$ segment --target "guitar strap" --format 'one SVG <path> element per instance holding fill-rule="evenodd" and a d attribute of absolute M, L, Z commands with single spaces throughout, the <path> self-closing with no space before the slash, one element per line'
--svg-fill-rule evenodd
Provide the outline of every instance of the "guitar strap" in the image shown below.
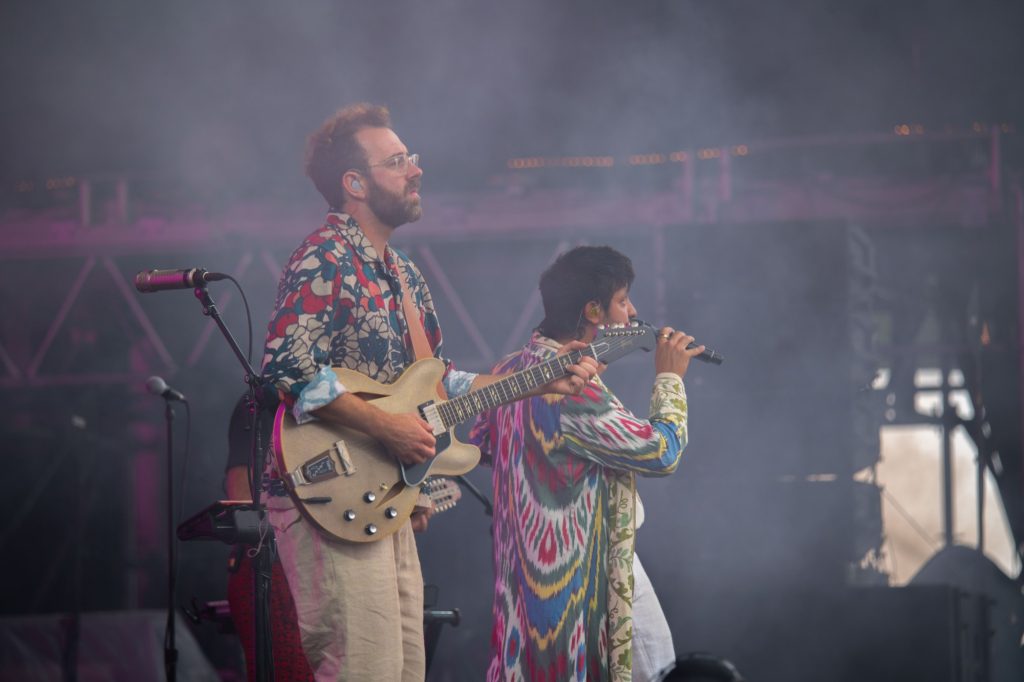
<path fill-rule="evenodd" d="M 397 267 L 402 291 L 402 305 L 408 328 L 415 361 L 434 356 L 426 336 L 419 310 L 415 304 L 413 296 L 407 282 L 406 274 L 399 263 Z M 434 505 L 427 494 L 421 490 L 416 503 L 417 507 L 431 509 Z M 448 398 L 442 382 L 438 382 L 436 389 L 438 395 L 443 401 Z"/>
<path fill-rule="evenodd" d="M 397 267 L 402 291 L 402 306 L 410 336 L 414 360 L 420 360 L 433 357 L 433 352 L 427 339 L 419 311 L 415 303 L 414 298 L 407 282 L 406 273 L 399 263 Z M 440 381 L 437 386 L 437 393 L 442 400 L 447 400 L 447 395 L 442 383 Z"/>

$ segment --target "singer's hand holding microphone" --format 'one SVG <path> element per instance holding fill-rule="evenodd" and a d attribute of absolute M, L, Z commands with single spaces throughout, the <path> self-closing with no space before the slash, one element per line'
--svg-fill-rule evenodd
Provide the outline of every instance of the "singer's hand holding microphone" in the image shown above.
<path fill-rule="evenodd" d="M 670 372 L 684 378 L 691 359 L 704 354 L 706 349 L 704 345 L 695 345 L 693 337 L 681 331 L 676 331 L 669 327 L 664 327 L 659 331 L 657 345 L 655 352 L 655 368 L 657 373 Z"/>

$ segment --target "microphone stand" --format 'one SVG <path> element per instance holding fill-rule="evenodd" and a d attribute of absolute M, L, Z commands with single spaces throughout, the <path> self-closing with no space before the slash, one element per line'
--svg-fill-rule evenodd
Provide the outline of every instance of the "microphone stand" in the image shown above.
<path fill-rule="evenodd" d="M 484 507 L 485 514 L 493 517 L 493 507 L 490 501 L 476 486 L 463 475 L 458 475 L 454 477 L 458 483 L 459 483 L 469 490 L 472 495 L 478 499 Z"/>
<path fill-rule="evenodd" d="M 167 526 L 168 548 L 168 597 L 166 631 L 164 646 L 164 665 L 167 682 L 174 682 L 176 675 L 178 653 L 176 647 L 175 627 L 176 579 L 176 569 L 175 556 L 176 538 L 174 532 L 173 493 L 173 429 L 174 413 L 170 396 L 164 395 L 167 450 Z"/>
<path fill-rule="evenodd" d="M 253 445 L 250 468 L 250 487 L 252 495 L 253 510 L 257 512 L 261 528 L 266 522 L 259 486 L 264 466 L 264 450 L 260 441 L 260 423 L 264 397 L 263 388 L 266 382 L 253 368 L 222 319 L 207 288 L 204 280 L 193 291 L 202 306 L 203 314 L 213 319 L 245 371 L 245 381 L 249 388 L 250 404 L 253 416 Z M 273 540 L 264 544 L 261 536 L 254 562 L 254 581 L 255 679 L 259 682 L 273 682 L 274 675 L 270 618 L 270 591 L 271 587 Z"/>

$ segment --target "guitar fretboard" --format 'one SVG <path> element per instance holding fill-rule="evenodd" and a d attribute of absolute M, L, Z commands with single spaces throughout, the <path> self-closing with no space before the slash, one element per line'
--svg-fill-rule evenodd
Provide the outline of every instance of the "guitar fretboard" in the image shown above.
<path fill-rule="evenodd" d="M 499 405 L 519 399 L 530 391 L 551 381 L 566 375 L 570 366 L 579 362 L 585 356 L 596 357 L 591 346 L 584 349 L 574 350 L 545 362 L 507 376 L 484 387 L 436 405 L 438 413 L 447 429 L 465 421 L 474 416 Z"/>

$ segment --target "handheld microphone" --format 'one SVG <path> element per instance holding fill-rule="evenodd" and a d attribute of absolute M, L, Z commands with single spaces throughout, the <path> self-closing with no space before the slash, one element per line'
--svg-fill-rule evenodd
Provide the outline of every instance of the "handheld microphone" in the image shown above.
<path fill-rule="evenodd" d="M 148 270 L 137 273 L 134 282 L 137 290 L 144 293 L 178 289 L 191 289 L 203 286 L 207 282 L 223 280 L 229 277 L 225 274 L 207 271 L 201 268 L 192 268 L 188 269 L 166 270 Z"/>
<path fill-rule="evenodd" d="M 724 360 L 724 357 L 716 351 L 705 346 L 705 350 L 695 357 L 697 359 L 709 363 L 717 365 L 721 365 Z M 690 349 L 696 348 L 699 344 L 692 342 L 685 348 Z"/>
<path fill-rule="evenodd" d="M 188 402 L 183 394 L 173 389 L 159 376 L 151 376 L 146 380 L 145 384 L 148 391 L 153 394 L 162 397 L 167 400 L 172 401 Z"/>
<path fill-rule="evenodd" d="M 720 365 L 724 362 L 724 357 L 716 351 L 706 346 L 704 350 L 698 355 L 693 357 L 701 361 L 716 365 Z M 639 320 L 634 320 L 631 324 L 635 326 L 640 325 L 648 327 L 652 333 L 659 333 L 653 326 Z M 687 350 L 691 350 L 702 344 L 691 342 L 686 347 Z"/>

